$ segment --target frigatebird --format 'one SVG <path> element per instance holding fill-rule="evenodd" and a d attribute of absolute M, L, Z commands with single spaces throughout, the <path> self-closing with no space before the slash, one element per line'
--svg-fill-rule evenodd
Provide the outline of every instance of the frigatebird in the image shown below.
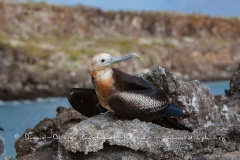
<path fill-rule="evenodd" d="M 147 82 L 143 79 L 137 76 L 131 75 L 123 72 L 117 69 L 111 67 L 111 65 L 120 62 L 139 57 L 136 53 L 131 53 L 127 55 L 119 57 L 115 56 L 105 53 L 99 53 L 93 57 L 92 62 L 92 81 L 95 89 L 74 88 L 70 90 L 68 95 L 68 99 L 73 108 L 84 115 L 90 117 L 106 111 L 114 112 L 114 113 L 127 119 L 137 119 L 148 122 L 152 122 L 168 128 L 172 128 L 182 130 L 192 131 L 191 129 L 185 126 L 178 122 L 177 118 L 183 117 L 183 118 L 187 116 L 179 107 L 173 104 L 170 104 L 167 94 L 161 89 Z"/>

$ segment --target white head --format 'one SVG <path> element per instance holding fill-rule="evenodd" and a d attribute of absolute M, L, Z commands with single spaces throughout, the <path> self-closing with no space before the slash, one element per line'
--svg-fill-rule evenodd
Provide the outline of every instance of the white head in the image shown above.
<path fill-rule="evenodd" d="M 103 53 L 98 53 L 100 54 L 95 55 L 92 60 L 92 66 L 93 70 L 98 70 L 106 68 L 115 63 L 122 62 L 120 61 L 125 61 L 129 59 L 135 58 L 139 58 L 139 56 L 135 53 L 131 53 L 124 56 L 119 57 L 113 56 L 109 55 L 111 54 Z"/>

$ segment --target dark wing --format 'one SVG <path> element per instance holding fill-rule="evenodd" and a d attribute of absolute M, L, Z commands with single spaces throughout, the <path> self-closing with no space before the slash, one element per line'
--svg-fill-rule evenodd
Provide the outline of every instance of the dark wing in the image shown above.
<path fill-rule="evenodd" d="M 162 90 L 158 89 L 145 89 L 147 90 L 129 91 L 122 91 L 114 92 L 109 98 L 109 104 L 112 109 L 119 115 L 128 119 L 133 119 L 137 118 L 144 121 L 150 121 L 154 123 L 168 128 L 172 128 L 182 130 L 187 130 L 191 132 L 192 130 L 178 122 L 179 121 L 173 117 L 185 117 L 186 115 L 180 108 L 175 105 L 171 104 L 169 104 L 168 99 L 166 95 Z"/>
<path fill-rule="evenodd" d="M 158 117 L 163 117 L 165 116 L 164 112 L 166 112 L 168 108 L 168 99 L 166 95 L 162 90 L 149 88 L 149 89 L 142 90 L 128 91 L 121 91 L 113 92 L 108 99 L 110 107 L 118 114 L 126 118 L 131 119 L 137 118 L 141 120 L 148 121 L 150 121 Z M 168 111 L 166 116 L 173 116 L 175 115 L 171 115 Z"/>
<path fill-rule="evenodd" d="M 75 110 L 79 112 L 85 116 L 90 117 L 97 115 L 101 113 L 106 112 L 106 109 L 103 108 L 98 101 L 98 99 L 96 93 L 94 89 L 73 88 L 72 88 L 69 92 L 68 96 L 68 100 L 71 105 Z"/>

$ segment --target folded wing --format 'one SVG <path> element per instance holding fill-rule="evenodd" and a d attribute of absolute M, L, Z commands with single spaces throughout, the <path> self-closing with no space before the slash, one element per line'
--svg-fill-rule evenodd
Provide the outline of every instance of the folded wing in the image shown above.
<path fill-rule="evenodd" d="M 118 114 L 129 119 L 132 119 L 137 118 L 144 121 L 150 121 L 157 118 L 164 117 L 179 116 L 183 116 L 184 114 L 181 109 L 180 109 L 176 106 L 171 106 L 170 108 L 169 104 L 168 99 L 166 95 L 162 90 L 158 89 L 153 89 L 149 88 L 149 89 L 142 90 L 124 91 L 118 91 L 111 94 L 109 98 L 109 103 L 112 109 Z M 172 109 L 169 112 L 168 109 Z"/>

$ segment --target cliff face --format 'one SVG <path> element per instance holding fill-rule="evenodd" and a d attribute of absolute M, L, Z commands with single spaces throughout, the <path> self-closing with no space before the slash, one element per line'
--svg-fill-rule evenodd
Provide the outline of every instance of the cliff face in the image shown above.
<path fill-rule="evenodd" d="M 192 37 L 198 37 L 209 38 L 207 37 L 223 38 L 238 39 L 240 35 L 240 19 L 229 19 L 195 15 L 186 15 L 166 13 L 148 12 L 137 13 L 131 12 L 104 12 L 98 9 L 84 7 L 82 6 L 71 7 L 63 6 L 51 6 L 43 3 L 35 4 L 31 3 L 15 4 L 10 4 L 0 3 L 0 12 L 1 34 L 6 34 L 12 36 L 24 36 L 28 37 L 37 36 L 35 37 L 57 34 L 64 36 L 91 37 L 104 37 L 109 36 L 113 37 L 124 36 L 137 36 L 172 37 L 170 36 L 179 37 L 185 36 Z"/>
<path fill-rule="evenodd" d="M 222 80 L 229 79 L 233 72 L 237 67 L 240 62 L 240 20 L 236 18 L 230 19 L 197 15 L 183 15 L 174 13 L 142 12 L 143 13 L 127 12 L 105 12 L 97 9 L 80 6 L 73 7 L 48 5 L 44 3 L 34 3 L 30 2 L 22 3 L 6 3 L 0 2 L 0 54 L 1 58 L 0 69 L 0 98 L 6 100 L 21 98 L 33 98 L 37 96 L 54 96 L 65 95 L 66 90 L 73 87 L 87 87 L 91 86 L 90 74 L 91 68 L 91 59 L 94 54 L 101 52 L 106 52 L 117 55 L 133 52 L 138 53 L 141 58 L 139 62 L 134 61 L 129 64 L 120 64 L 120 68 L 129 73 L 138 74 L 144 72 L 149 68 L 151 69 L 158 65 L 165 67 L 181 78 L 187 80 L 195 79 L 202 80 Z M 36 93 L 32 93 L 33 89 Z"/>

